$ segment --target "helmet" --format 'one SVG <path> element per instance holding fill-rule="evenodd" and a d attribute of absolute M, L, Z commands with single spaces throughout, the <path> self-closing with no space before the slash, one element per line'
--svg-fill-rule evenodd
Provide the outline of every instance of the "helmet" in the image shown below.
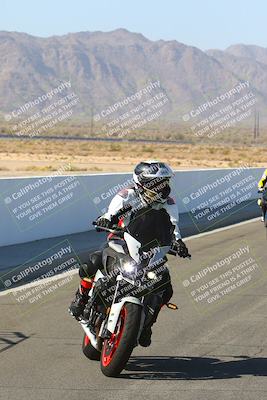
<path fill-rule="evenodd" d="M 154 160 L 140 162 L 135 168 L 133 174 L 133 178 L 135 185 L 139 192 L 140 197 L 148 204 L 156 202 L 159 203 L 165 203 L 170 193 L 171 189 L 169 185 L 170 180 L 174 175 L 172 169 L 165 163 Z"/>

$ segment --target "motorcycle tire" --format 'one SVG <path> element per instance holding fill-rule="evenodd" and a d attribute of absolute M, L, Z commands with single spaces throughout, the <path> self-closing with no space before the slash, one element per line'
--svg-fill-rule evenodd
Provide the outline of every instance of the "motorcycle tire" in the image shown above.
<path fill-rule="evenodd" d="M 110 377 L 117 377 L 125 367 L 130 357 L 133 350 L 137 343 L 137 339 L 140 326 L 142 308 L 139 305 L 131 303 L 125 303 L 121 310 L 120 315 L 116 329 L 117 329 L 110 339 L 105 339 L 102 349 L 101 356 L 101 370 L 104 375 Z"/>
<path fill-rule="evenodd" d="M 86 334 L 84 334 L 84 336 L 82 344 L 82 349 L 83 353 L 87 358 L 91 360 L 95 360 L 99 361 L 100 359 L 100 352 L 95 349 L 90 342 L 90 340 Z"/>

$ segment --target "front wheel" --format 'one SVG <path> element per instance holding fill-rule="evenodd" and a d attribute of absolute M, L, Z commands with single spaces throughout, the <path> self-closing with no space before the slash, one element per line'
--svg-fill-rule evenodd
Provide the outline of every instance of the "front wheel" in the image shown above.
<path fill-rule="evenodd" d="M 117 377 L 126 365 L 137 342 L 137 338 L 140 326 L 141 314 L 142 309 L 139 305 L 131 303 L 125 303 L 121 310 L 115 332 L 112 335 L 110 339 L 105 339 L 102 349 L 101 358 L 101 370 L 103 374 L 109 377 Z"/>

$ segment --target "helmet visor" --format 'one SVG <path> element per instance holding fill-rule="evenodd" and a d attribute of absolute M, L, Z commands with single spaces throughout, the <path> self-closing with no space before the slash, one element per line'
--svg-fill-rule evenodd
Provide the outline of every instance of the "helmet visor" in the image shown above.
<path fill-rule="evenodd" d="M 147 181 L 148 182 L 143 183 L 142 188 L 143 186 L 145 200 L 151 202 L 165 202 L 170 193 L 171 190 L 170 185 L 170 179 L 168 178 L 155 178 L 155 179 Z"/>

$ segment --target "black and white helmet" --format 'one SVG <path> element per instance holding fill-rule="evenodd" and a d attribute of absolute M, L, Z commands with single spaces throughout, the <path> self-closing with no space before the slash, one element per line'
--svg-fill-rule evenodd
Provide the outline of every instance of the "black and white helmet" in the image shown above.
<path fill-rule="evenodd" d="M 146 203 L 150 204 L 156 202 L 161 203 L 165 203 L 169 195 L 171 190 L 170 185 L 170 180 L 174 175 L 172 169 L 165 163 L 154 160 L 150 160 L 141 162 L 135 167 L 133 175 L 133 179 L 141 197 Z"/>

